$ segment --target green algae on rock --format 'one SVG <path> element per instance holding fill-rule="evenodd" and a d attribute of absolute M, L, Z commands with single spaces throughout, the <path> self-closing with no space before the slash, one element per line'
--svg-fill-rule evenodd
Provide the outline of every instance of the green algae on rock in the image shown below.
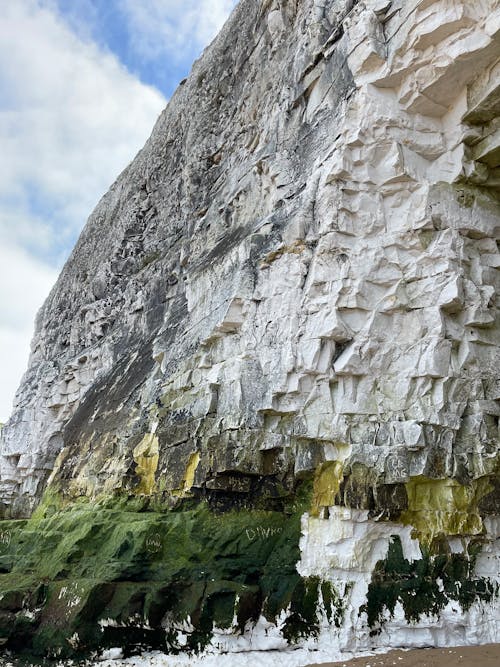
<path fill-rule="evenodd" d="M 213 513 L 206 503 L 161 512 L 141 509 L 133 499 L 128 508 L 126 500 L 70 503 L 55 510 L 52 498 L 33 520 L 2 522 L 2 534 L 10 536 L 0 544 L 0 634 L 5 647 L 42 656 L 71 656 L 118 644 L 131 650 L 137 644 L 172 652 L 182 649 L 199 651 L 210 641 L 214 627 L 244 630 L 248 623 L 255 623 L 261 614 L 272 621 L 283 615 L 283 634 L 289 641 L 316 633 L 320 591 L 331 615 L 339 604 L 328 585 L 302 579 L 295 568 L 299 559 L 300 517 L 305 506 L 304 501 L 296 500 L 294 510 L 287 513 L 252 509 Z M 186 646 L 178 644 L 176 631 L 184 627 L 188 637 Z"/>
<path fill-rule="evenodd" d="M 377 563 L 367 592 L 367 602 L 360 611 L 367 613 L 367 620 L 372 633 L 379 632 L 386 619 L 385 612 L 393 616 L 397 602 L 402 604 L 406 620 L 415 623 L 419 621 L 422 615 L 429 615 L 438 618 L 439 614 L 450 601 L 456 602 L 466 611 L 477 601 L 489 602 L 499 595 L 498 583 L 487 578 L 473 576 L 476 557 L 481 550 L 481 541 L 471 542 L 464 553 L 451 553 L 446 540 L 441 541 L 442 553 L 431 554 L 426 548 L 422 548 L 422 559 L 410 562 L 405 558 L 399 536 L 393 536 L 386 559 Z"/>

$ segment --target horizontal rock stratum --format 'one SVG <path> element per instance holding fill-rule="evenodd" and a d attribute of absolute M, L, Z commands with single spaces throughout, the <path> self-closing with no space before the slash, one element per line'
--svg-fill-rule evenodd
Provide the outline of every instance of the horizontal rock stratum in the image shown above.
<path fill-rule="evenodd" d="M 96 207 L 58 281 L 38 316 L 29 367 L 17 394 L 13 414 L 0 435 L 0 641 L 5 649 L 39 656 L 70 657 L 117 645 L 130 652 L 141 646 L 174 653 L 229 653 L 227 665 L 301 665 L 372 648 L 482 643 L 498 639 L 500 342 L 499 298 L 500 276 L 500 8 L 497 0 L 242 0 L 213 44 L 204 52 L 162 113 L 147 144 Z"/>

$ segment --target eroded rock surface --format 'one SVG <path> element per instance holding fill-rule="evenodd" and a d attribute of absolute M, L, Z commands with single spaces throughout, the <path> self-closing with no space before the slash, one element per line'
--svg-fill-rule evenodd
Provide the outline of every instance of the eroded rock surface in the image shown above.
<path fill-rule="evenodd" d="M 217 39 L 198 61 L 157 122 L 150 140 L 97 206 L 47 302 L 39 313 L 29 368 L 17 395 L 14 414 L 1 433 L 0 494 L 4 507 L 3 587 L 12 597 L 13 581 L 29 570 L 25 593 L 37 581 L 51 580 L 36 600 L 18 595 L 6 610 L 6 628 L 27 609 L 38 609 L 23 637 L 35 635 L 34 649 L 44 652 L 52 641 L 67 651 L 93 647 L 108 627 L 156 627 L 154 646 L 242 651 L 302 646 L 335 657 L 334 652 L 384 646 L 493 642 L 499 631 L 494 602 L 498 578 L 500 338 L 498 299 L 500 218 L 500 9 L 496 0 L 301 0 L 242 0 Z M 209 546 L 198 528 L 199 549 L 239 564 L 179 572 L 165 556 L 178 513 L 206 511 L 220 518 L 228 537 Z M 56 589 L 65 578 L 86 590 L 65 617 L 72 634 L 44 641 L 44 627 L 59 614 Z M 282 562 L 263 551 L 254 568 L 237 558 L 256 539 L 279 544 L 280 527 L 295 545 Z M 43 574 L 23 555 L 27 545 L 50 552 L 67 531 L 57 562 Z M 77 535 L 71 511 L 101 514 L 99 531 Z M 163 581 L 163 602 L 147 587 L 139 593 L 131 583 L 139 568 L 142 580 Z M 84 555 L 102 553 L 99 575 L 78 569 Z M 128 536 L 121 529 L 140 503 L 139 529 Z M 115 520 L 115 552 L 105 552 L 103 539 Z M 147 566 L 150 539 L 159 540 L 155 569 Z M 273 589 L 281 567 L 289 574 L 288 585 Z M 108 586 L 104 608 L 94 602 L 99 586 Z M 45 500 L 28 523 L 7 520 L 29 516 L 46 492 Z M 219 584 L 189 588 L 196 576 Z M 253 586 L 250 603 L 241 587 Z"/>

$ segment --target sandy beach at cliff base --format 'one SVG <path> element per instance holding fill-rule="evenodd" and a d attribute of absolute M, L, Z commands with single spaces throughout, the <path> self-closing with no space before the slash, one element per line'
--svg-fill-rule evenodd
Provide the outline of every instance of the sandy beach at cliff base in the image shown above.
<path fill-rule="evenodd" d="M 500 664 L 500 643 L 481 646 L 471 646 L 436 648 L 431 649 L 395 650 L 388 653 L 356 658 L 348 661 L 324 663 L 313 663 L 307 667 L 432 667 L 496 667 Z"/>

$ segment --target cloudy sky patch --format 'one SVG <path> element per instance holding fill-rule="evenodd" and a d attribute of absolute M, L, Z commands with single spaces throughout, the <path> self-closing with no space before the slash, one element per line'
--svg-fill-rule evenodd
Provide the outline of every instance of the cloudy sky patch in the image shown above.
<path fill-rule="evenodd" d="M 34 318 L 94 205 L 147 140 L 157 117 L 180 80 L 187 74 L 194 59 L 215 35 L 236 2 L 230 0 L 94 0 L 10 0 L 0 4 L 0 244 L 0 422 L 7 420 L 14 394 L 26 365 Z"/>
<path fill-rule="evenodd" d="M 215 37 L 232 9 L 237 4 L 235 0 L 46 0 L 55 9 L 81 38 L 91 40 L 102 48 L 113 53 L 128 70 L 144 83 L 154 86 L 169 98 L 180 80 L 185 77 L 194 59 L 199 56 L 205 46 Z"/>

